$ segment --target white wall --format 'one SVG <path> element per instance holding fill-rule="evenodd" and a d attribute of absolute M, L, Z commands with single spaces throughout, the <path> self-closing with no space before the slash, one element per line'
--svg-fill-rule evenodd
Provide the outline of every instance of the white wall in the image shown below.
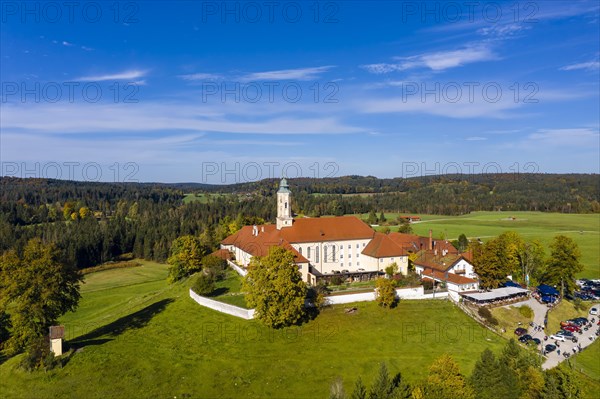
<path fill-rule="evenodd" d="M 361 253 L 371 239 L 365 239 L 318 242 L 296 243 L 291 244 L 294 248 L 310 261 L 311 265 L 320 272 L 324 274 L 331 274 L 333 270 L 342 270 L 357 271 L 360 267 L 368 271 L 373 271 L 378 270 L 371 267 L 366 256 Z M 319 255 L 318 262 L 316 255 L 318 249 Z M 335 258 L 333 254 L 333 248 L 335 248 Z M 309 247 L 310 249 L 310 257 L 309 254 Z"/>
<path fill-rule="evenodd" d="M 201 305 L 220 312 L 248 320 L 254 318 L 255 309 L 246 309 L 238 307 L 233 305 L 227 304 L 204 297 L 198 295 L 190 288 L 189 293 L 191 298 L 199 304 Z"/>
<path fill-rule="evenodd" d="M 228 265 L 241 276 L 244 277 L 247 275 L 247 271 L 241 268 L 234 263 L 228 260 L 227 261 Z"/>

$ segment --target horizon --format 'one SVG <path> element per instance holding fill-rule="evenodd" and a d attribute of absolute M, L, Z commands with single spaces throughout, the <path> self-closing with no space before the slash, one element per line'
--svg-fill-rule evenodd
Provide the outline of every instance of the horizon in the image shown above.
<path fill-rule="evenodd" d="M 600 166 L 600 4 L 590 1 L 464 2 L 358 2 L 326 1 L 322 2 L 150 1 L 57 3 L 44 1 L 2 2 L 0 21 L 1 76 L 0 139 L 0 176 L 52 178 L 75 181 L 228 184 L 251 182 L 267 178 L 374 176 L 381 179 L 457 174 L 471 175 L 499 173 L 599 174 Z"/>

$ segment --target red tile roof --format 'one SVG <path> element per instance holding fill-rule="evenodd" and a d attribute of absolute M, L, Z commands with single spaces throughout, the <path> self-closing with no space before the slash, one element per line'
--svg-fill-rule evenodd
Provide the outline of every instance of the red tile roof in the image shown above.
<path fill-rule="evenodd" d="M 362 252 L 362 254 L 373 257 L 378 258 L 400 256 L 407 255 L 406 251 L 403 247 L 392 240 L 389 235 L 384 234 L 380 233 L 375 233 L 374 237 Z"/>
<path fill-rule="evenodd" d="M 452 273 L 446 273 L 438 271 L 432 270 L 424 270 L 422 274 L 423 276 L 427 277 L 441 281 L 447 281 L 459 285 L 472 284 L 478 282 L 476 280 L 459 275 Z"/>
<path fill-rule="evenodd" d="M 280 230 L 282 237 L 290 243 L 315 242 L 361 239 L 369 239 L 373 237 L 374 233 L 371 227 L 356 217 L 352 216 L 342 216 L 340 217 L 316 218 L 301 218 L 295 219 L 291 227 L 285 227 Z"/>
<path fill-rule="evenodd" d="M 226 249 L 219 249 L 210 254 L 211 255 L 224 260 L 230 260 L 232 259 L 232 255 L 230 251 Z"/>

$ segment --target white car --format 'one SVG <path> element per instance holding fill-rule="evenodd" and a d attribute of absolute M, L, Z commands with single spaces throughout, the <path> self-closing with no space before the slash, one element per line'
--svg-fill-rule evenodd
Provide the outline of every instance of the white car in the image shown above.
<path fill-rule="evenodd" d="M 551 335 L 549 338 L 553 340 L 558 341 L 565 342 L 566 339 L 565 338 L 563 335 L 559 335 L 555 334 L 556 335 Z"/>
<path fill-rule="evenodd" d="M 589 314 L 592 315 L 598 315 L 598 308 L 594 307 L 590 309 Z"/>

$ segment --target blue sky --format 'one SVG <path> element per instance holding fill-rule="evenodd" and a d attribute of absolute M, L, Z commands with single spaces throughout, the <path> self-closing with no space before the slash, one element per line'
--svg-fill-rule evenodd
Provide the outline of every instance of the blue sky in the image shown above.
<path fill-rule="evenodd" d="M 298 2 L 145 1 L 99 2 L 1 2 L 1 71 L 0 150 L 3 175 L 69 178 L 78 180 L 230 183 L 284 175 L 316 177 L 356 174 L 383 177 L 405 177 L 444 173 L 521 172 L 600 173 L 600 4 L 595 1 L 454 2 L 346 1 Z"/>

